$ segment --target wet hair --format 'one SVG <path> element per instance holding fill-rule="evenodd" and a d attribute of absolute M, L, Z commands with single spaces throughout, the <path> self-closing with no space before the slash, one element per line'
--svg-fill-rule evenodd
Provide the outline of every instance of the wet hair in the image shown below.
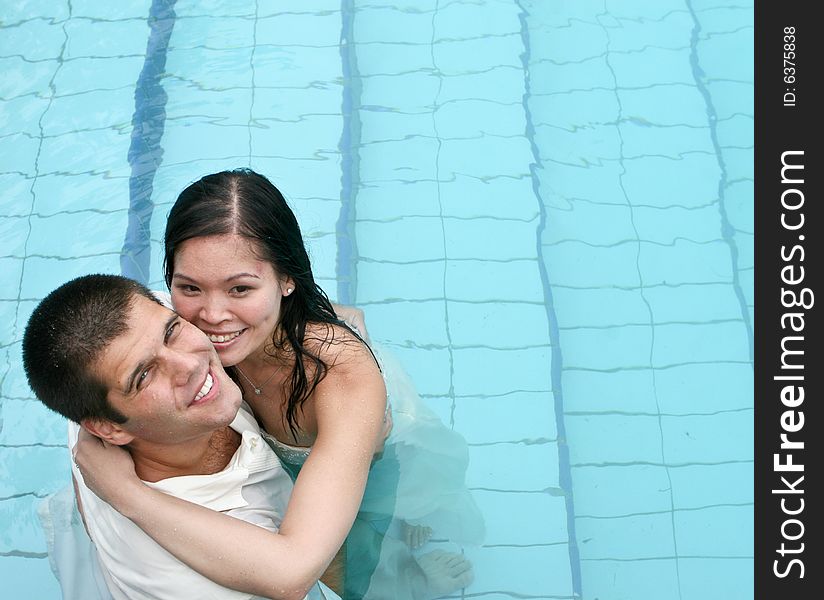
<path fill-rule="evenodd" d="M 294 437 L 297 429 L 296 414 L 329 370 L 329 366 L 313 351 L 304 345 L 307 323 L 328 323 L 326 343 L 334 343 L 334 330 L 330 325 L 340 325 L 350 330 L 336 315 L 326 293 L 316 284 L 298 223 L 280 191 L 266 177 L 248 169 L 237 169 L 207 175 L 189 186 L 180 193 L 168 217 L 165 235 L 165 280 L 171 290 L 175 264 L 175 253 L 185 240 L 209 236 L 236 234 L 251 240 L 259 258 L 270 263 L 278 276 L 292 278 L 295 292 L 282 298 L 279 324 L 272 333 L 271 346 L 264 349 L 273 358 L 278 350 L 287 350 L 295 360 L 288 382 L 285 421 Z M 307 363 L 312 366 L 307 375 Z"/>
<path fill-rule="evenodd" d="M 121 276 L 94 274 L 76 278 L 62 285 L 47 295 L 35 309 L 29 319 L 23 336 L 22 351 L 24 369 L 30 386 L 39 400 L 52 410 L 77 423 L 85 419 L 103 418 L 120 424 L 127 422 L 127 417 L 112 407 L 107 398 L 108 388 L 94 373 L 95 366 L 103 353 L 115 339 L 127 332 L 129 315 L 136 296 L 143 296 L 153 301 L 159 302 L 150 291 L 139 283 Z"/>

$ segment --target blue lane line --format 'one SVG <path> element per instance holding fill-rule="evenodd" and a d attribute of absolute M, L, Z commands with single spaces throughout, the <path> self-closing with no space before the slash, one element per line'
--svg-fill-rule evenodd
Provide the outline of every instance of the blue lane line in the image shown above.
<path fill-rule="evenodd" d="M 576 597 L 582 597 L 581 566 L 576 532 L 571 467 L 564 420 L 564 402 L 562 390 L 562 356 L 557 316 L 554 311 L 554 305 L 552 291 L 549 281 L 548 270 L 542 251 L 542 237 L 547 225 L 547 211 L 540 194 L 538 169 L 541 161 L 539 151 L 535 139 L 535 129 L 529 105 L 531 94 L 530 66 L 531 56 L 530 36 L 527 20 L 528 14 L 521 1 L 517 0 L 517 4 L 521 10 L 519 16 L 524 51 L 521 56 L 525 81 L 523 104 L 526 122 L 525 136 L 529 141 L 534 162 L 529 165 L 533 189 L 540 213 L 540 219 L 536 238 L 537 257 L 544 296 L 552 355 L 550 369 L 558 442 L 559 484 L 564 493 L 568 534 L 568 548 L 573 592 Z"/>
<path fill-rule="evenodd" d="M 342 26 L 340 42 L 343 81 L 342 108 L 343 126 L 338 148 L 341 154 L 341 208 L 336 226 L 337 246 L 336 271 L 337 279 L 337 302 L 344 304 L 353 304 L 356 299 L 356 272 L 354 265 L 358 255 L 355 231 L 355 208 L 354 199 L 359 181 L 359 157 L 357 148 L 360 141 L 361 125 L 358 112 L 360 104 L 361 84 L 353 38 L 354 15 L 355 13 L 354 0 L 342 0 L 341 5 Z"/>
<path fill-rule="evenodd" d="M 726 189 L 728 182 L 728 174 L 720 142 L 718 138 L 718 120 L 712 97 L 706 83 L 706 75 L 699 65 L 698 48 L 699 37 L 702 27 L 694 8 L 691 0 L 686 0 L 686 4 L 694 24 L 690 42 L 690 64 L 697 89 L 701 94 L 705 104 L 712 144 L 721 174 L 718 185 L 719 212 L 721 219 L 721 229 L 722 237 L 729 247 L 731 256 L 733 280 L 733 289 L 739 304 L 747 336 L 750 362 L 754 361 L 754 331 L 744 291 L 739 277 L 739 253 L 735 238 L 735 230 L 730 221 L 726 208 Z"/>
<path fill-rule="evenodd" d="M 150 30 L 144 64 L 136 84 L 135 93 L 135 110 L 132 120 L 132 132 L 128 158 L 131 169 L 129 185 L 130 200 L 128 225 L 121 255 L 121 273 L 143 283 L 148 283 L 150 269 L 150 226 L 154 206 L 152 196 L 155 173 L 162 160 L 163 151 L 160 143 L 165 127 L 167 96 L 161 84 L 161 78 L 164 73 L 169 42 L 176 19 L 174 8 L 176 0 L 153 0 L 148 19 Z"/>

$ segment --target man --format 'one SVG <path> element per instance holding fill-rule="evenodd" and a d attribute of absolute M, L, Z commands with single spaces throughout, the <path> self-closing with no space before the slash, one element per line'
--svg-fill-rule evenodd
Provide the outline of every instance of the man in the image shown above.
<path fill-rule="evenodd" d="M 276 532 L 286 508 L 293 484 L 262 437 L 254 419 L 241 405 L 241 392 L 224 370 L 207 336 L 160 303 L 144 286 L 123 277 L 93 274 L 72 280 L 49 294 L 33 312 L 23 338 L 23 361 L 30 386 L 41 401 L 73 422 L 70 426 L 70 446 L 75 445 L 80 425 L 104 441 L 129 448 L 138 476 L 153 488 L 231 515 Z M 114 598 L 185 598 L 248 599 L 250 595 L 224 588 L 197 573 L 165 551 L 133 523 L 87 489 L 75 464 L 72 471 L 77 485 L 78 504 L 97 553 L 107 587 Z M 319 586 L 314 586 L 312 597 L 322 597 Z M 325 598 L 337 598 L 325 586 Z"/>

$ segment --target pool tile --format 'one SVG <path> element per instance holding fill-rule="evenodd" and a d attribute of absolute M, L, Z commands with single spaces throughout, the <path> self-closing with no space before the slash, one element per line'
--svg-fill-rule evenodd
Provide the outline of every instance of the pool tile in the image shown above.
<path fill-rule="evenodd" d="M 514 33 L 520 35 L 521 25 L 519 18 L 521 11 L 517 4 L 488 2 L 481 4 L 467 4 L 463 2 L 455 2 L 439 6 L 433 19 L 436 36 L 435 41 L 446 39 L 463 39 L 473 37 L 485 37 L 500 36 Z"/>
<path fill-rule="evenodd" d="M 453 350 L 454 370 L 453 380 L 456 395 L 493 395 L 502 394 L 517 390 L 530 391 L 548 391 L 552 389 L 551 376 L 548 368 L 551 364 L 551 347 L 539 347 L 523 350 L 496 350 L 484 348 L 458 349 Z"/>
<path fill-rule="evenodd" d="M 672 510 L 672 500 L 668 473 L 665 467 L 646 464 L 626 464 L 621 465 L 587 466 L 572 466 L 572 477 L 576 519 L 592 520 L 591 526 L 597 529 L 597 519 L 603 519 L 607 528 L 614 519 L 644 516 L 649 514 L 664 513 Z M 579 539 L 587 539 L 580 531 L 576 533 Z M 634 544 L 627 543 L 628 548 Z M 636 538 L 628 538 L 628 542 Z"/>
<path fill-rule="evenodd" d="M 692 362 L 745 362 L 749 360 L 749 348 L 747 334 L 743 321 L 704 324 L 655 324 L 655 341 L 652 350 L 652 362 L 654 366 L 667 366 Z"/>
<path fill-rule="evenodd" d="M 703 154 L 690 154 L 677 161 L 661 157 L 648 157 L 624 160 L 622 164 L 625 170 L 620 180 L 626 196 L 632 206 L 645 205 L 663 207 L 675 206 L 692 207 L 705 206 L 716 201 L 718 193 L 718 165 L 716 156 Z M 672 186 L 671 181 L 687 181 L 690 185 Z M 665 189 L 667 193 L 660 193 Z"/>
<path fill-rule="evenodd" d="M 102 214 L 92 211 L 59 214 L 49 217 L 31 216 L 30 223 L 32 232 L 27 245 L 27 251 L 32 255 L 51 258 L 59 257 L 67 259 L 109 254 L 119 255 L 128 221 L 128 215 L 125 211 Z"/>
<path fill-rule="evenodd" d="M 21 55 L 26 61 L 33 62 L 55 59 L 61 56 L 63 45 L 66 39 L 63 29 L 63 23 L 50 22 L 44 19 L 31 19 L 12 27 L 2 27 L 3 34 L 0 38 L 0 55 L 6 56 Z"/>
<path fill-rule="evenodd" d="M 608 28 L 609 46 L 611 52 L 622 53 L 644 52 L 650 46 L 675 50 L 679 49 L 684 39 L 689 37 L 695 25 L 688 11 L 673 11 L 663 15 L 653 23 L 646 20 L 640 20 L 632 17 L 624 18 L 615 15 L 619 20 L 618 26 Z"/>
<path fill-rule="evenodd" d="M 655 385 L 659 407 L 662 413 L 671 415 L 700 414 L 710 414 L 725 410 L 740 410 L 753 407 L 753 365 L 744 363 L 708 364 L 703 361 L 698 363 L 678 365 L 668 368 L 655 370 Z"/>
<path fill-rule="evenodd" d="M 423 179 L 437 179 L 435 158 L 438 151 L 437 139 L 421 137 L 415 137 L 408 140 L 377 142 L 362 146 L 359 151 L 360 161 L 370 163 L 370 176 L 360 178 L 365 182 L 388 180 L 405 181 Z"/>
<path fill-rule="evenodd" d="M 392 338 L 396 343 L 404 341 L 419 346 L 433 345 L 445 347 L 448 341 L 446 336 L 445 317 L 445 303 L 440 300 L 414 302 L 407 301 L 384 303 L 366 304 L 358 303 L 364 310 L 371 336 L 379 340 L 383 339 L 385 335 L 391 332 Z"/>
<path fill-rule="evenodd" d="M 65 58 L 98 57 L 141 56 L 145 53 L 148 29 L 144 20 L 140 19 L 116 21 L 105 21 L 80 18 L 69 20 L 64 27 L 69 38 L 62 56 Z"/>
<path fill-rule="evenodd" d="M 5 498 L 13 496 L 33 493 L 42 496 L 58 489 L 69 481 L 69 450 L 65 447 L 27 447 L 4 448 L 3 457 L 4 469 L 7 474 L 0 483 L 0 496 Z"/>
<path fill-rule="evenodd" d="M 447 315 L 451 344 L 456 347 L 484 346 L 494 348 L 525 348 L 550 345 L 549 328 L 545 307 L 537 304 L 510 303 L 502 302 L 475 303 L 449 301 L 447 305 Z"/>
<path fill-rule="evenodd" d="M 598 370 L 612 370 L 626 368 L 637 368 L 650 366 L 650 352 L 653 346 L 653 329 L 648 325 L 627 325 L 604 328 L 586 328 L 566 329 L 560 332 L 560 345 L 564 353 L 564 368 L 582 368 Z"/>
<path fill-rule="evenodd" d="M 513 104 L 522 102 L 525 91 L 523 73 L 521 69 L 510 66 L 494 66 L 485 68 L 477 73 L 452 74 L 441 79 L 436 90 L 438 102 L 442 104 L 453 100 L 482 98 L 488 101 L 506 104 Z M 431 98 L 436 98 L 434 93 Z"/>
<path fill-rule="evenodd" d="M 678 239 L 672 246 L 662 246 L 641 241 L 638 264 L 645 285 L 730 282 L 732 279 L 730 253 L 729 245 L 722 241 L 700 244 Z"/>
<path fill-rule="evenodd" d="M 40 120 L 43 115 L 48 109 L 49 103 L 48 99 L 39 98 L 32 95 L 27 95 L 0 101 L 0 137 L 12 134 L 23 134 L 31 138 L 36 138 L 41 135 Z"/>
<path fill-rule="evenodd" d="M 357 304 L 392 301 L 437 300 L 442 294 L 445 265 L 444 261 L 430 261 L 405 264 L 366 261 L 360 260 L 357 264 Z"/>
<path fill-rule="evenodd" d="M 512 545 L 517 546 L 543 545 L 568 542 L 569 538 L 567 526 L 565 499 L 559 496 L 553 496 L 547 493 L 520 493 L 479 490 L 475 490 L 472 495 L 485 517 L 486 527 L 486 535 L 483 542 L 487 546 Z M 540 514 L 543 518 L 536 520 L 535 516 Z"/>
<path fill-rule="evenodd" d="M 552 309 L 561 330 L 561 337 L 568 330 L 591 327 L 596 328 L 626 325 L 639 325 L 648 324 L 651 319 L 644 295 L 641 290 L 624 290 L 613 288 L 596 288 L 580 289 L 560 287 L 556 286 L 552 291 Z"/>
<path fill-rule="evenodd" d="M 109 254 L 78 257 L 74 257 L 70 260 L 64 260 L 53 258 L 29 257 L 26 261 L 20 292 L 22 297 L 28 298 L 41 299 L 59 285 L 73 278 L 90 273 L 109 273 L 120 274 L 119 249 Z"/>
<path fill-rule="evenodd" d="M 484 593 L 503 592 L 506 598 L 518 597 L 531 598 L 565 598 L 572 597 L 572 583 L 569 571 L 569 551 L 566 543 L 557 545 L 531 546 L 523 548 L 482 548 L 466 550 L 465 555 L 472 562 L 475 576 L 474 582 L 466 589 L 467 596 L 487 599 Z"/>
<path fill-rule="evenodd" d="M 538 222 L 537 218 L 530 222 L 523 222 L 519 220 L 507 220 L 483 218 L 465 219 L 446 218 L 442 219 L 446 249 L 446 255 L 451 259 L 503 260 L 534 258 L 536 250 Z"/>
<path fill-rule="evenodd" d="M 52 138 L 44 139 L 38 157 L 38 173 L 43 174 L 87 174 L 106 177 L 129 176 L 132 171 L 126 159 L 131 138 L 130 129 L 125 130 L 107 129 L 92 131 L 81 131 Z"/>
<path fill-rule="evenodd" d="M 320 152 L 337 153 L 343 124 L 340 115 L 308 115 L 294 123 L 263 118 L 259 113 L 255 121 L 256 127 L 252 128 L 249 134 L 251 138 L 251 147 L 259 154 L 277 154 L 290 157 L 312 159 L 317 157 Z M 262 114 L 272 114 L 268 108 L 262 108 Z"/>
<path fill-rule="evenodd" d="M 582 91 L 588 89 L 600 88 L 609 90 L 614 88 L 614 79 L 605 55 L 600 54 L 574 62 L 557 63 L 553 61 L 546 61 L 532 60 L 529 64 L 531 99 L 530 97 L 530 110 L 534 106 L 540 107 L 544 106 L 542 96 L 553 94 L 567 94 L 573 91 Z M 540 122 L 552 122 L 553 112 L 544 110 L 538 113 Z"/>
<path fill-rule="evenodd" d="M 62 96 L 94 90 L 115 90 L 123 88 L 128 88 L 129 93 L 134 94 L 134 87 L 142 68 L 144 61 L 143 56 L 79 58 L 61 63 L 55 75 L 54 82 L 55 95 Z M 123 106 L 127 107 L 135 103 L 125 102 Z"/>
<path fill-rule="evenodd" d="M 661 423 L 664 455 L 668 464 L 705 463 L 719 463 L 727 461 L 751 461 L 753 457 L 753 410 L 747 410 L 738 412 L 722 413 L 711 415 L 677 416 L 662 416 Z"/>
<path fill-rule="evenodd" d="M 425 71 L 434 67 L 432 63 L 432 53 L 430 44 L 418 44 L 399 42 L 379 35 L 374 37 L 381 37 L 380 41 L 365 42 L 355 39 L 353 45 L 356 50 L 358 74 L 362 77 L 367 78 L 376 75 L 400 75 L 416 71 Z M 355 19 L 355 28 L 366 28 L 362 21 L 363 17 L 356 12 Z"/>
<path fill-rule="evenodd" d="M 455 398 L 454 418 L 458 428 L 469 443 L 477 444 L 508 441 L 512 442 L 524 440 L 556 440 L 557 436 L 554 398 L 552 392 L 533 392 L 514 391 L 498 395 L 463 396 Z"/>
<path fill-rule="evenodd" d="M 432 53 L 435 65 L 439 71 L 445 75 L 459 75 L 475 72 L 482 72 L 492 68 L 506 67 L 521 68 L 521 55 L 524 50 L 520 32 L 516 31 L 498 36 L 484 36 L 475 38 L 455 40 L 451 39 L 437 39 L 432 45 Z"/>
<path fill-rule="evenodd" d="M 442 243 L 443 231 L 440 219 L 432 217 L 403 217 L 392 221 L 382 222 L 363 221 L 356 224 L 356 232 L 358 239 L 358 252 L 361 259 L 410 263 L 422 261 L 440 261 L 445 257 Z M 441 280 L 438 291 L 442 292 L 443 284 Z M 419 243 L 425 239 L 430 243 Z"/>
<path fill-rule="evenodd" d="M 430 346 L 426 347 L 404 346 L 395 343 L 387 345 L 392 351 L 398 357 L 414 383 L 419 394 L 423 396 L 431 396 L 444 397 L 451 394 L 452 380 L 452 363 L 450 351 L 446 347 Z M 367 317 L 369 320 L 370 336 L 377 341 L 385 343 L 386 339 L 379 329 L 375 330 L 371 324 L 371 317 Z"/>
<path fill-rule="evenodd" d="M 107 3 L 101 3 L 94 0 L 71 0 L 72 18 L 83 17 L 94 19 L 108 20 L 145 19 L 150 15 L 151 3 L 149 0 L 123 0 L 114 5 Z"/>
<path fill-rule="evenodd" d="M 635 210 L 625 205 L 598 204 L 587 200 L 571 199 L 564 206 L 548 206 L 545 229 L 542 236 L 542 243 L 548 245 L 572 240 L 597 246 L 611 245 L 638 238 L 634 221 Z"/>
<path fill-rule="evenodd" d="M 676 286 L 659 286 L 643 288 L 643 297 L 649 305 L 655 322 L 659 324 L 679 321 L 691 323 L 717 321 L 738 320 L 742 319 L 741 306 L 730 284 L 714 283 L 710 284 L 687 284 Z"/>
<path fill-rule="evenodd" d="M 596 465 L 644 463 L 659 464 L 663 462 L 660 424 L 657 415 L 588 414 L 590 415 L 565 415 L 565 421 L 568 440 L 580 440 L 590 436 L 598 440 L 598 444 L 569 444 L 570 461 L 574 467 L 592 464 Z"/>
<path fill-rule="evenodd" d="M 436 134 L 432 113 L 428 112 L 416 112 L 410 113 L 393 110 L 385 111 L 372 110 L 366 108 L 359 110 L 360 128 L 360 143 L 362 147 L 367 147 L 371 144 L 386 141 L 400 141 L 408 139 L 412 136 L 419 136 L 425 138 L 434 138 Z"/>
<path fill-rule="evenodd" d="M 604 372 L 564 367 L 561 380 L 564 396 L 569 398 L 565 403 L 565 412 L 576 415 L 591 412 L 619 412 L 629 414 L 657 414 L 658 410 L 656 399 L 655 379 L 651 368 L 621 370 Z"/>
<path fill-rule="evenodd" d="M 30 392 L 28 399 L 8 398 L 8 392 L 4 390 L 2 415 L 4 427 L 0 434 L 0 444 L 12 446 L 66 445 L 66 420 L 62 417 L 51 411 Z M 22 385 L 18 383 L 11 388 L 20 389 Z M 19 362 L 14 366 L 23 366 Z M 25 380 L 21 373 L 20 379 Z"/>
<path fill-rule="evenodd" d="M 260 45 L 273 43 L 282 46 L 333 46 L 336 50 L 340 42 L 342 25 L 341 16 L 338 12 L 324 12 L 320 12 L 299 14 L 283 12 L 272 17 L 268 16 L 256 18 L 254 31 L 256 43 Z"/>
<path fill-rule="evenodd" d="M 754 570 L 753 559 L 749 556 L 737 558 L 730 558 L 719 560 L 715 558 L 689 557 L 679 559 L 679 568 L 681 585 L 680 596 L 683 600 L 748 600 L 755 597 L 754 582 Z"/>
<path fill-rule="evenodd" d="M 587 542 L 578 545 L 582 561 L 609 559 L 627 561 L 645 559 L 668 558 L 675 555 L 672 524 L 672 515 L 668 512 L 611 518 L 605 518 L 576 517 L 576 537 Z M 640 544 L 628 544 L 626 540 L 645 540 Z"/>
<path fill-rule="evenodd" d="M 753 493 L 754 465 L 750 462 L 736 462 L 734 463 L 703 465 L 690 465 L 674 468 L 669 468 L 668 472 L 672 487 L 673 504 L 676 509 L 701 509 L 725 504 L 736 505 L 745 505 L 753 503 Z M 699 480 L 702 485 L 694 485 Z"/>
<path fill-rule="evenodd" d="M 658 600 L 676 598 L 688 599 L 682 595 L 678 584 L 680 563 L 672 558 L 662 558 L 658 559 L 628 560 L 593 559 L 583 560 L 581 564 L 582 579 L 585 583 L 587 597 L 598 598 L 616 598 L 636 600 Z M 704 597 L 698 596 L 688 600 L 698 600 Z M 727 597 L 732 600 L 734 596 Z"/>
<path fill-rule="evenodd" d="M 505 263 L 489 262 L 478 260 L 447 260 L 446 297 L 451 300 L 504 302 L 508 301 L 519 302 L 536 302 L 543 303 L 544 299 L 539 268 L 539 264 L 534 260 L 514 260 Z"/>
<path fill-rule="evenodd" d="M 531 222 L 539 216 L 538 201 L 532 188 L 532 183 L 529 177 L 508 177 L 504 176 L 481 179 L 459 174 L 449 181 L 441 181 L 438 185 L 438 193 L 444 216 L 460 218 L 487 217 L 499 219 L 514 219 Z"/>
<path fill-rule="evenodd" d="M 447 187 L 434 181 L 421 180 L 423 181 L 384 181 L 372 183 L 362 183 L 352 192 L 357 194 L 356 211 L 356 218 L 363 220 L 388 221 L 407 216 L 418 216 L 439 217 L 442 210 L 442 204 L 446 203 L 445 195 Z"/>
<path fill-rule="evenodd" d="M 385 5 L 380 7 L 358 6 L 354 19 L 354 38 L 361 44 L 391 40 L 401 43 L 410 44 L 430 44 L 433 37 L 432 25 L 433 16 L 424 10 L 406 11 L 397 6 Z M 378 22 L 380 26 L 368 26 Z"/>
<path fill-rule="evenodd" d="M 542 247 L 545 262 L 550 286 L 591 287 L 602 287 L 611 286 L 628 288 L 637 287 L 640 283 L 636 265 L 638 252 L 637 245 L 626 243 L 610 247 L 595 247 L 575 241 L 570 241 Z"/>
<path fill-rule="evenodd" d="M 4 529 L 3 536 L 0 536 L 0 552 L 5 556 L 15 553 L 36 554 L 44 554 L 47 550 L 43 532 L 36 515 L 36 505 L 41 499 L 31 496 L 23 496 L 0 499 L 0 522 L 4 523 Z"/>
<path fill-rule="evenodd" d="M 4 588 L 8 590 L 24 590 L 34 598 L 44 599 L 53 598 L 63 598 L 58 582 L 53 576 L 47 558 L 27 558 L 15 556 L 4 557 L 0 564 L 0 578 L 2 579 Z"/>
<path fill-rule="evenodd" d="M 443 95 L 439 95 L 441 80 L 438 76 L 428 71 L 417 71 L 408 73 L 381 75 L 373 75 L 361 78 L 361 92 L 360 103 L 362 107 L 369 107 L 382 110 L 395 110 L 407 112 L 419 112 L 423 109 L 430 110 L 434 105 L 436 97 L 444 100 Z"/>
<path fill-rule="evenodd" d="M 16 172 L 28 177 L 33 176 L 35 172 L 35 161 L 39 151 L 40 145 L 40 140 L 23 134 L 12 134 L 0 139 L 0 153 L 4 158 L 3 169 L 6 174 L 12 174 Z"/>
<path fill-rule="evenodd" d="M 734 507 L 711 507 L 698 510 L 676 511 L 674 517 L 679 553 L 688 556 L 697 557 L 706 556 L 739 558 L 750 556 L 753 546 L 753 538 L 752 525 L 754 516 L 752 506 Z"/>
<path fill-rule="evenodd" d="M 536 492 L 559 487 L 557 443 L 545 442 L 540 444 L 506 443 L 490 445 L 470 445 L 469 450 L 470 461 L 465 481 L 470 489 L 478 488 L 513 492 L 518 491 Z"/>
<path fill-rule="evenodd" d="M 702 127 L 691 125 L 662 125 L 656 122 L 651 122 L 641 115 L 630 117 L 628 122 L 622 122 L 619 126 L 622 143 L 621 149 L 622 155 L 628 158 L 643 158 L 648 156 L 667 157 L 673 160 L 678 160 L 686 153 L 710 153 L 714 151 L 712 143 L 711 132 L 708 126 Z M 717 178 L 720 180 L 720 170 Z"/>
<path fill-rule="evenodd" d="M 28 218 L 23 216 L 13 217 L 0 216 L 0 256 L 9 257 L 23 258 L 25 253 L 25 245 L 29 232 Z"/>
<path fill-rule="evenodd" d="M 130 128 L 134 109 L 134 89 L 123 87 L 115 90 L 96 90 L 59 97 L 55 97 L 41 120 L 43 136 L 55 136 L 75 133 L 81 130 L 88 130 L 109 128 L 119 130 Z"/>

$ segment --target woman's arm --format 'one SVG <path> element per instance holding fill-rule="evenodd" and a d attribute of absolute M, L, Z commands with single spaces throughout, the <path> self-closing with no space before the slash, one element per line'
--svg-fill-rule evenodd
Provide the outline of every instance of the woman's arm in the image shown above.
<path fill-rule="evenodd" d="M 386 395 L 382 379 L 368 350 L 360 344 L 345 344 L 326 377 L 317 387 L 312 398 L 318 426 L 318 434 L 312 450 L 297 480 L 278 534 L 214 511 L 186 502 L 145 486 L 135 475 L 124 476 L 128 454 L 117 448 L 111 448 L 91 436 L 83 436 L 78 443 L 76 458 L 88 486 L 98 495 L 135 523 L 164 548 L 196 571 L 224 586 L 253 594 L 278 598 L 302 598 L 322 574 L 342 544 L 351 527 L 360 504 L 374 449 L 381 440 Z"/>

